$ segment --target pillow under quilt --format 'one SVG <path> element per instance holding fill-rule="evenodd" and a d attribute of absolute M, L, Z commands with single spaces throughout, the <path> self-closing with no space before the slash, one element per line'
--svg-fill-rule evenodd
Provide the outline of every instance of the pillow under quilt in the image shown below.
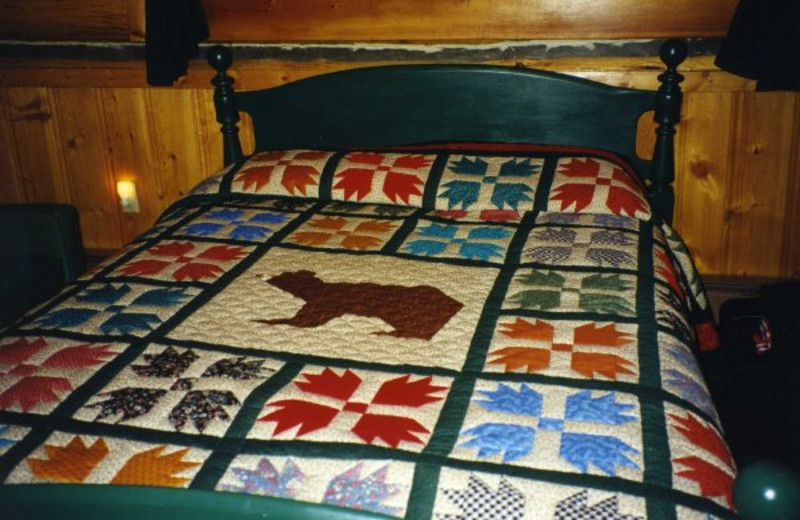
<path fill-rule="evenodd" d="M 256 153 L 197 186 L 190 195 L 270 196 L 399 206 L 435 210 L 440 217 L 492 222 L 520 220 L 526 211 L 550 212 L 558 219 L 577 214 L 590 214 L 612 226 L 625 225 L 626 219 L 655 220 L 642 182 L 624 158 L 608 151 L 578 147 L 513 144 L 455 143 L 412 146 L 378 150 L 279 150 Z M 666 223 L 657 219 L 672 248 L 671 261 L 677 272 L 686 273 L 681 283 L 687 287 L 700 350 L 714 350 L 719 344 L 709 305 L 689 252 L 682 240 Z"/>
<path fill-rule="evenodd" d="M 620 156 L 600 150 L 570 147 L 522 145 L 451 144 L 445 145 L 396 148 L 388 150 L 352 150 L 348 151 L 292 150 L 268 151 L 255 154 L 199 188 L 200 193 L 236 193 L 298 197 L 325 200 L 397 205 L 440 210 L 457 215 L 461 212 L 478 212 L 482 220 L 503 220 L 517 218 L 521 213 L 532 210 L 558 212 L 604 214 L 650 220 L 652 214 L 643 186 L 630 165 Z"/>

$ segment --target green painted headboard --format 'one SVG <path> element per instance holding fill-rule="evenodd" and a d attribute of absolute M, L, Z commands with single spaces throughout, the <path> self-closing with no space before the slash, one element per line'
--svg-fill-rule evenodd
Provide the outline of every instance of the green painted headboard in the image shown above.
<path fill-rule="evenodd" d="M 674 151 L 673 133 L 680 114 L 682 76 L 675 70 L 688 53 L 682 40 L 667 40 L 661 47 L 661 57 L 667 68 L 659 77 L 661 88 L 657 91 L 618 88 L 562 74 L 521 68 L 463 65 L 418 65 L 363 68 L 321 75 L 268 89 L 235 93 L 232 78 L 225 73 L 232 63 L 231 51 L 221 45 L 209 49 L 208 62 L 219 72 L 214 80 L 217 118 L 222 125 L 226 164 L 242 158 L 237 125 L 240 110 L 248 113 L 253 122 L 256 151 L 298 148 L 338 149 L 448 142 L 524 143 L 592 147 L 613 151 L 627 158 L 648 185 L 652 204 L 665 220 L 671 220 L 673 208 Z M 658 125 L 656 147 L 651 161 L 640 159 L 635 152 L 638 120 L 643 113 L 654 110 Z"/>

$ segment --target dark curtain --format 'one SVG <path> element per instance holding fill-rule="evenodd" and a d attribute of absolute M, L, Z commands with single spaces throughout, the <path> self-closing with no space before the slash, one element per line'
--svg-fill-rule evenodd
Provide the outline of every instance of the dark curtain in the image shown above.
<path fill-rule="evenodd" d="M 800 90 L 800 0 L 740 0 L 726 37 L 717 56 L 715 64 L 720 68 L 741 76 L 757 80 L 757 90 Z"/>
<path fill-rule="evenodd" d="M 147 70 L 147 80 L 150 85 L 169 86 L 187 71 L 189 59 L 198 54 L 198 43 L 208 38 L 209 35 L 205 17 L 200 0 L 146 0 L 145 5 L 146 40 L 145 47 Z"/>

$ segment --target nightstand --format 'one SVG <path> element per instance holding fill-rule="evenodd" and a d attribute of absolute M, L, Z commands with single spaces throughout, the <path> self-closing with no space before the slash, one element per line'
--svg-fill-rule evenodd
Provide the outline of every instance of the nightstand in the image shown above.
<path fill-rule="evenodd" d="M 743 286 L 728 285 L 729 293 L 741 296 L 724 301 L 719 307 L 720 348 L 714 351 L 701 353 L 701 362 L 706 380 L 720 415 L 729 445 L 739 466 L 746 466 L 757 461 L 776 460 L 800 475 L 800 281 L 785 281 L 757 286 L 753 289 Z"/>

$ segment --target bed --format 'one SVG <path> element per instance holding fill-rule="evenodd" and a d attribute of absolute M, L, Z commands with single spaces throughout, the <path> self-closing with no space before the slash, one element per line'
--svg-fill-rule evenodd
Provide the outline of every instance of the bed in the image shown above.
<path fill-rule="evenodd" d="M 226 167 L 167 210 L 155 225 L 110 260 L 7 328 L 0 336 L 0 494 L 4 518 L 393 518 L 445 520 L 494 518 L 623 519 L 733 518 L 731 490 L 736 471 L 696 361 L 697 349 L 714 349 L 716 336 L 702 286 L 684 244 L 672 229 L 673 132 L 681 110 L 679 65 L 687 54 L 685 43 L 673 39 L 663 45 L 659 91 L 620 89 L 553 73 L 517 68 L 454 65 L 377 67 L 328 74 L 261 91 L 234 92 L 230 50 L 215 46 L 208 57 L 215 70 L 215 103 L 225 145 Z M 652 160 L 635 154 L 638 119 L 650 110 L 658 125 Z M 252 118 L 257 151 L 245 157 L 238 139 L 239 111 Z"/>

